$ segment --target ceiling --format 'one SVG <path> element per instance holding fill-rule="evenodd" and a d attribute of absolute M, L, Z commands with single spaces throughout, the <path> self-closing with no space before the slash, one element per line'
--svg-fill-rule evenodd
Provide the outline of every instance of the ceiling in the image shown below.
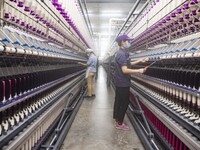
<path fill-rule="evenodd" d="M 82 0 L 82 5 L 83 3 L 86 9 L 85 13 L 87 13 L 88 18 L 89 25 L 92 31 L 94 38 L 94 44 L 95 52 L 98 56 L 100 60 L 101 59 L 105 56 L 106 53 L 109 49 L 110 45 L 114 40 L 114 39 L 118 34 L 129 13 L 136 2 L 138 0 Z M 140 4 L 137 8 L 134 13 L 134 15 L 137 15 L 137 13 L 141 7 L 147 0 L 141 0 Z M 129 23 L 126 24 L 129 25 Z"/>

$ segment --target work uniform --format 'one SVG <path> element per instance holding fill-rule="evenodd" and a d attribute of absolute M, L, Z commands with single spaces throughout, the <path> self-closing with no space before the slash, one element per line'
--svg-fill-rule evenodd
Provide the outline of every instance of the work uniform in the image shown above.
<path fill-rule="evenodd" d="M 114 107 L 113 118 L 121 122 L 123 122 L 125 114 L 129 104 L 129 94 L 131 82 L 131 76 L 128 74 L 124 74 L 122 71 L 122 66 L 127 66 L 127 68 L 130 68 L 130 61 L 128 52 L 124 49 L 121 49 L 117 51 L 115 55 L 115 79 L 114 79 L 116 90 L 115 100 Z"/>

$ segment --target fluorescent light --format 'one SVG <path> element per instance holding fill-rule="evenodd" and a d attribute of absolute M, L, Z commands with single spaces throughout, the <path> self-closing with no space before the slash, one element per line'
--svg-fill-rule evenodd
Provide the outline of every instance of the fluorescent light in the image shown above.
<path fill-rule="evenodd" d="M 119 13 L 89 13 L 87 14 L 91 17 L 112 17 L 110 18 L 122 17 L 127 16 L 127 14 Z"/>
<path fill-rule="evenodd" d="M 120 10 L 115 11 L 114 9 L 114 11 L 108 10 L 104 10 L 106 11 L 101 11 L 102 14 L 122 14 L 124 12 L 122 11 L 118 11 Z"/>

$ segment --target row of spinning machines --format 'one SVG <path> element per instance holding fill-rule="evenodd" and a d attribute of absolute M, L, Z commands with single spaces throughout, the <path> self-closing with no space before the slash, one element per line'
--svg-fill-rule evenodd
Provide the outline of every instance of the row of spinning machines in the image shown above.
<path fill-rule="evenodd" d="M 61 1 L 55 0 L 32 1 L 32 0 L 21 1 L 11 0 L 2 0 L 0 3 L 0 81 L 0 149 L 11 150 L 50 149 L 59 149 L 66 134 L 81 103 L 85 88 L 85 83 L 84 76 L 85 68 L 76 62 L 86 62 L 84 51 L 89 46 L 90 37 L 81 13 L 79 13 L 79 6 L 77 1 L 64 1 L 60 4 Z"/>
<path fill-rule="evenodd" d="M 42 144 L 41 139 L 44 138 L 49 131 L 53 126 L 62 113 L 65 106 L 70 107 L 72 104 L 75 109 L 75 104 L 79 95 L 83 94 L 82 87 L 84 87 L 84 76 L 85 68 L 76 63 L 79 61 L 85 62 L 85 58 L 65 51 L 61 48 L 57 46 L 35 37 L 34 35 L 27 35 L 24 31 L 10 27 L 3 27 L 0 31 L 0 36 L 1 40 L 0 45 L 0 149 L 40 149 Z M 40 120 L 40 124 L 36 122 Z M 32 132 L 28 130 L 33 130 Z"/>
<path fill-rule="evenodd" d="M 130 106 L 129 104 L 128 115 L 142 141 L 145 141 L 143 134 L 147 136 L 147 141 L 151 142 L 150 146 L 144 148 L 151 149 L 171 149 L 182 150 L 193 149 L 195 150 L 200 149 L 200 56 L 200 39 L 198 38 L 176 43 L 170 43 L 167 45 L 161 47 L 148 50 L 144 50 L 139 53 L 132 54 L 130 57 L 132 61 L 143 58 L 149 58 L 146 62 L 131 66 L 135 69 L 147 67 L 147 71 L 142 74 L 135 74 L 131 75 Z M 114 63 L 114 57 L 110 57 L 108 63 L 103 64 L 108 73 L 108 84 L 114 85 L 114 74 L 115 70 Z M 154 138 L 154 143 L 150 140 Z M 143 118 L 141 114 L 145 114 Z M 148 121 L 148 125 L 144 122 Z M 138 123 L 138 126 L 134 125 Z"/>
<path fill-rule="evenodd" d="M 167 148 L 172 149 L 180 150 L 184 149 L 200 149 L 200 60 L 199 56 L 200 52 L 199 50 L 200 39 L 193 39 L 191 40 L 178 43 L 172 43 L 164 47 L 159 48 L 152 50 L 147 51 L 140 54 L 135 54 L 132 58 L 134 59 L 144 57 L 148 57 L 149 59 L 146 63 L 133 66 L 133 68 L 138 68 L 148 66 L 146 72 L 141 75 L 132 75 L 132 93 L 131 102 L 134 103 L 135 99 L 132 95 L 140 95 L 140 100 L 139 102 L 150 125 L 154 134 L 158 136 Z M 154 109 L 149 106 L 153 105 Z M 144 101 L 148 101 L 147 103 Z"/>

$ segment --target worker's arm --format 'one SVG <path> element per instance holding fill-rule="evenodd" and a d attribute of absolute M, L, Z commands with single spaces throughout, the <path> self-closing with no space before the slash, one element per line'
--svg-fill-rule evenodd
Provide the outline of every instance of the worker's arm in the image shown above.
<path fill-rule="evenodd" d="M 77 63 L 86 67 L 89 66 L 87 64 L 80 62 Z"/>
<path fill-rule="evenodd" d="M 145 71 L 145 69 L 144 68 L 140 69 L 130 69 L 126 67 L 128 66 L 122 66 L 121 68 L 123 73 L 126 74 L 140 73 L 144 73 Z"/>
<path fill-rule="evenodd" d="M 136 61 L 130 62 L 132 66 L 133 65 L 134 65 L 140 62 L 144 62 L 147 61 L 147 58 L 143 58 L 141 59 L 140 59 Z"/>

